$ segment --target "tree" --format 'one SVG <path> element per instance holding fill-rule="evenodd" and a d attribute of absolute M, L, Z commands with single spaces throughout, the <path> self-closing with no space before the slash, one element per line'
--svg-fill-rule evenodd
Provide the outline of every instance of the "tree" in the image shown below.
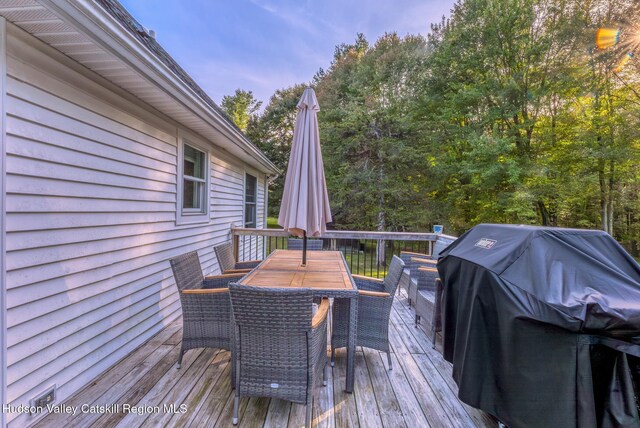
<path fill-rule="evenodd" d="M 400 37 L 393 33 L 384 35 L 372 47 L 360 33 L 353 45 L 343 44 L 337 47 L 331 67 L 318 76 L 317 93 L 321 109 L 319 115 L 320 131 L 328 185 L 335 222 L 342 228 L 352 227 L 383 230 L 403 230 L 427 227 L 428 204 L 419 184 L 428 175 L 426 158 L 421 151 L 415 125 L 407 113 L 415 96 L 416 80 L 420 74 L 425 60 L 425 40 L 419 36 Z"/>
<path fill-rule="evenodd" d="M 450 20 L 435 26 L 428 40 L 429 51 L 428 72 L 419 104 L 414 111 L 416 119 L 422 119 L 424 143 L 432 154 L 439 181 L 433 184 L 433 195 L 444 203 L 451 224 L 461 232 L 479 222 L 531 223 L 579 227 L 599 227 L 615 235 L 615 224 L 623 224 L 626 230 L 633 230 L 633 217 L 628 215 L 622 220 L 616 204 L 624 201 L 627 208 L 635 204 L 625 201 L 634 194 L 636 179 L 632 165 L 636 162 L 638 103 L 629 99 L 637 91 L 614 70 L 619 59 L 595 50 L 595 31 L 597 27 L 633 20 L 634 4 L 629 0 L 465 0 L 457 4 Z"/>
<path fill-rule="evenodd" d="M 270 185 L 270 199 L 269 208 L 271 215 L 276 215 L 279 209 L 284 185 L 285 174 L 287 170 L 297 111 L 296 107 L 306 86 L 302 84 L 298 84 L 291 87 L 277 90 L 271 98 L 262 115 L 251 121 L 247 129 L 247 134 L 282 172 Z"/>
<path fill-rule="evenodd" d="M 222 99 L 221 106 L 224 111 L 242 131 L 246 131 L 251 120 L 256 117 L 256 115 L 262 105 L 261 101 L 256 100 L 252 92 L 239 89 L 236 90 L 234 95 L 225 95 Z"/>
<path fill-rule="evenodd" d="M 318 72 L 312 79 L 320 104 L 319 125 L 328 186 L 336 226 L 340 228 L 391 230 L 430 230 L 433 223 L 443 224 L 456 235 L 481 222 L 518 223 L 604 229 L 638 255 L 640 251 L 640 174 L 637 167 L 640 156 L 640 56 L 627 55 L 640 47 L 640 34 L 634 24 L 640 16 L 640 7 L 635 0 L 458 0 L 449 19 L 433 26 L 429 37 L 385 35 L 372 45 L 359 33 L 354 43 L 337 45 L 331 66 Z M 263 147 L 276 162 L 286 167 L 298 94 L 277 93 L 257 127 Z M 606 50 L 595 49 L 597 27 L 624 28 L 619 42 Z M 620 67 L 620 58 L 627 58 L 627 65 Z"/>
<path fill-rule="evenodd" d="M 553 131 L 543 130 L 541 121 L 563 98 L 561 94 L 572 82 L 571 60 L 574 44 L 572 38 L 566 38 L 574 11 L 566 1 L 550 0 L 467 0 L 457 4 L 449 21 L 434 26 L 429 41 L 432 54 L 428 60 L 429 76 L 425 83 L 418 112 L 424 123 L 425 144 L 435 153 L 438 175 L 443 178 L 437 196 L 444 200 L 453 226 L 460 232 L 479 222 L 535 223 L 554 224 L 555 200 L 555 171 L 540 163 L 546 160 L 548 146 L 541 136 L 553 138 Z"/>

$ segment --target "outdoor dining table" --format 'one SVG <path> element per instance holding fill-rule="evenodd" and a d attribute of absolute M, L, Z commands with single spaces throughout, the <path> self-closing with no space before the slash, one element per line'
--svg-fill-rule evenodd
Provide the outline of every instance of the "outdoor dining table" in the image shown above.
<path fill-rule="evenodd" d="M 338 251 L 311 251 L 307 253 L 307 262 L 305 267 L 301 266 L 302 256 L 302 251 L 277 249 L 241 280 L 242 285 L 282 288 L 304 288 L 312 290 L 314 297 L 330 297 L 338 299 L 347 299 L 349 303 L 349 335 L 347 349 L 347 361 L 346 392 L 352 392 L 354 383 L 354 372 L 357 326 L 357 314 L 358 292 L 346 262 L 342 253 Z"/>

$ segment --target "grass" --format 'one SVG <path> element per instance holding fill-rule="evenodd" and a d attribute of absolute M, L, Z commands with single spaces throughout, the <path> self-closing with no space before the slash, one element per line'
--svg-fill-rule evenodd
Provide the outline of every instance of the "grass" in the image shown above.
<path fill-rule="evenodd" d="M 278 229 L 282 227 L 279 224 L 278 226 L 277 218 L 273 217 L 267 217 L 267 228 L 270 229 Z"/>

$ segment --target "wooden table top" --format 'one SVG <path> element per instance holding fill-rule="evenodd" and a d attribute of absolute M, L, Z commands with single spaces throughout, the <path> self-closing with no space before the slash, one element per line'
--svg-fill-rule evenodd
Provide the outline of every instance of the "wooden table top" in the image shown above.
<path fill-rule="evenodd" d="M 296 250 L 286 250 L 278 249 L 273 252 L 257 267 L 246 276 L 240 283 L 244 285 L 269 287 L 296 288 L 310 288 L 328 290 L 338 290 L 345 291 L 354 289 L 353 282 L 342 253 L 338 251 L 307 251 L 307 263 L 306 267 L 301 267 L 302 251 Z"/>

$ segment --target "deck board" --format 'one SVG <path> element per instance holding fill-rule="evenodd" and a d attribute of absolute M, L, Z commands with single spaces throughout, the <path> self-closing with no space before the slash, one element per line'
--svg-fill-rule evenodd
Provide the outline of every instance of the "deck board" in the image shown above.
<path fill-rule="evenodd" d="M 388 427 L 411 427 L 416 426 L 412 423 L 406 425 L 399 403 L 388 376 L 388 370 L 382 362 L 381 357 L 387 358 L 386 353 L 381 353 L 378 351 L 370 349 L 363 349 L 366 362 L 373 389 L 373 392 L 383 426 Z"/>
<path fill-rule="evenodd" d="M 346 379 L 346 348 L 336 350 L 336 360 L 335 365 L 331 370 L 333 377 L 333 392 L 334 412 L 335 424 L 337 428 L 357 428 L 360 426 L 357 414 L 356 404 L 354 395 L 344 391 L 344 379 Z"/>
<path fill-rule="evenodd" d="M 269 406 L 266 419 L 265 418 L 264 428 L 278 428 L 283 427 L 288 425 L 289 417 L 291 409 L 290 403 L 280 399 L 272 399 Z"/>
<path fill-rule="evenodd" d="M 344 392 L 346 369 L 346 353 L 344 349 L 336 350 L 336 367 L 329 367 L 327 387 L 319 386 L 314 395 L 313 426 L 330 428 L 365 427 L 399 427 L 430 426 L 435 428 L 455 426 L 460 427 L 497 427 L 496 422 L 490 416 L 459 401 L 457 397 L 457 387 L 451 376 L 451 365 L 442 359 L 441 351 L 432 348 L 431 338 L 423 323 L 419 328 L 414 328 L 414 312 L 406 305 L 406 295 L 401 295 L 394 303 L 391 316 L 390 331 L 393 370 L 389 370 L 385 352 L 359 348 L 356 357 L 356 378 L 354 394 Z M 233 393 L 231 388 L 229 352 L 222 350 L 192 350 L 185 354 L 182 368 L 177 370 L 175 364 L 180 346 L 180 319 L 168 327 L 68 400 L 72 404 L 121 404 L 157 406 L 187 404 L 187 413 L 153 413 L 142 416 L 123 412 L 100 415 L 79 414 L 75 416 L 64 414 L 50 414 L 38 423 L 37 427 L 113 427 L 171 426 L 190 427 L 232 427 Z M 239 419 L 242 427 L 299 427 L 304 425 L 305 406 L 275 399 L 245 398 L 240 401 Z"/>
<path fill-rule="evenodd" d="M 382 421 L 376 401 L 373 389 L 373 385 L 367 369 L 364 354 L 361 352 L 357 352 L 355 357 L 356 361 L 355 366 L 355 383 L 354 392 L 359 422 L 362 427 L 382 426 Z"/>

